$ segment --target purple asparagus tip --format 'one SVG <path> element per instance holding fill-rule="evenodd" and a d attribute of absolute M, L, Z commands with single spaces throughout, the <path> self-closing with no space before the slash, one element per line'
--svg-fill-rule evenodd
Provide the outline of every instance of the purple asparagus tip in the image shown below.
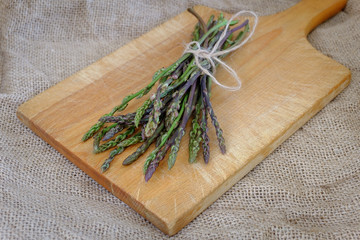
<path fill-rule="evenodd" d="M 222 153 L 222 154 L 226 154 L 226 149 L 225 145 L 221 145 L 220 148 L 220 149 Z"/>
<path fill-rule="evenodd" d="M 148 182 L 151 178 L 152 177 L 154 172 L 155 172 L 157 166 L 152 164 L 151 163 L 147 170 L 145 176 L 145 181 Z"/>
<path fill-rule="evenodd" d="M 238 30 L 239 30 L 245 26 L 249 23 L 249 20 L 248 19 L 246 20 L 240 25 L 230 30 L 229 32 L 233 33 L 234 32 Z"/>

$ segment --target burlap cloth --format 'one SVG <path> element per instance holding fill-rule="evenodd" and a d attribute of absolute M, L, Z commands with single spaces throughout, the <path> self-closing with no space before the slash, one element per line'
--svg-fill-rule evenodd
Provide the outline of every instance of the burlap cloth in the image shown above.
<path fill-rule="evenodd" d="M 226 11 L 233 12 L 242 9 L 251 9 L 262 15 L 272 14 L 291 6 L 298 1 L 255 0 L 225 1 L 100 1 L 85 0 L 37 1 L 4 1 L 0 2 L 0 45 L 1 49 L 0 124 L 0 239 L 155 239 L 168 238 L 163 233 L 85 174 L 21 123 L 15 116 L 16 108 L 24 102 L 168 19 L 196 4 L 201 4 Z M 320 51 L 351 69 L 353 79 L 351 85 L 278 148 L 257 167 L 174 237 L 181 239 L 230 239 L 319 238 L 360 239 L 360 178 L 359 174 L 360 144 L 360 4 L 359 0 L 350 0 L 344 10 L 314 30 L 309 36 L 310 42 Z"/>

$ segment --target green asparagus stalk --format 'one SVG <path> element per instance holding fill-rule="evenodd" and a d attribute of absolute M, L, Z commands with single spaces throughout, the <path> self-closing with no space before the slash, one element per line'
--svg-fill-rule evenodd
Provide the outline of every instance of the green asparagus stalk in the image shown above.
<path fill-rule="evenodd" d="M 101 140 L 105 135 L 108 132 L 113 128 L 114 128 L 118 125 L 116 124 L 117 123 L 113 124 L 112 125 L 105 128 L 100 132 L 94 136 L 93 149 L 94 153 L 98 153 L 99 151 L 99 145 Z"/>
<path fill-rule="evenodd" d="M 124 140 L 117 145 L 117 148 L 112 151 L 111 152 L 109 156 L 104 162 L 101 167 L 101 171 L 104 172 L 110 167 L 110 163 L 113 161 L 115 156 L 121 153 L 125 150 L 126 147 L 136 144 L 142 141 L 141 134 L 142 133 L 138 133 L 133 136 L 129 138 Z"/>
<path fill-rule="evenodd" d="M 200 150 L 201 134 L 201 128 L 199 123 L 201 110 L 201 97 L 200 97 L 197 102 L 194 117 L 192 121 L 192 126 L 189 136 L 190 134 L 189 143 L 189 163 L 194 163 L 196 160 L 197 155 L 199 150 Z"/>
<path fill-rule="evenodd" d="M 149 147 L 153 142 L 159 135 L 164 128 L 164 123 L 162 122 L 158 127 L 152 136 L 145 141 L 136 151 L 129 156 L 123 161 L 123 165 L 128 165 L 132 163 L 138 159 Z"/>
<path fill-rule="evenodd" d="M 180 142 L 185 133 L 185 128 L 191 114 L 193 110 L 193 106 L 194 98 L 196 99 L 197 92 L 195 91 L 196 89 L 196 83 L 195 81 L 192 85 L 187 103 L 185 107 L 185 112 L 182 118 L 182 121 L 177 131 L 177 134 L 174 143 L 171 147 L 171 151 L 168 160 L 168 168 L 170 169 L 174 166 L 176 159 L 177 154 L 179 150 Z"/>
<path fill-rule="evenodd" d="M 138 133 L 131 137 L 120 142 L 117 146 L 120 147 L 127 147 L 129 146 L 143 141 L 143 139 L 141 135 L 141 132 L 138 132 Z"/>
<path fill-rule="evenodd" d="M 114 147 L 129 136 L 130 135 L 134 133 L 135 129 L 135 127 L 129 127 L 125 132 L 115 137 L 116 138 L 103 144 L 99 146 L 96 152 L 97 153 L 103 152 L 113 147 Z"/>
<path fill-rule="evenodd" d="M 145 113 L 146 109 L 149 108 L 149 107 L 152 102 L 149 98 L 148 100 L 145 101 L 142 106 L 137 109 L 136 114 L 134 119 L 134 123 L 136 127 L 136 129 L 139 125 L 141 119 Z"/>
<path fill-rule="evenodd" d="M 104 162 L 101 167 L 101 171 L 104 172 L 110 167 L 110 163 L 112 162 L 115 156 L 123 152 L 126 149 L 123 147 L 119 147 L 117 148 L 112 151 L 111 152 L 109 158 L 107 158 Z"/>

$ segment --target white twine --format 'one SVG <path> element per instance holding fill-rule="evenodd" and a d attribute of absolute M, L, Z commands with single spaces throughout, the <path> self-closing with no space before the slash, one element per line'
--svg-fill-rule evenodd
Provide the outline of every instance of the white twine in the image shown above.
<path fill-rule="evenodd" d="M 204 74 L 208 75 L 212 80 L 216 84 L 223 88 L 231 91 L 235 91 L 240 89 L 242 84 L 241 80 L 235 71 L 228 65 L 217 57 L 224 54 L 229 53 L 238 49 L 244 45 L 250 39 L 254 33 L 258 22 L 258 16 L 252 11 L 242 10 L 233 15 L 228 22 L 223 31 L 220 37 L 210 52 L 208 49 L 201 48 L 199 42 L 193 41 L 187 44 L 185 48 L 184 53 L 190 53 L 194 55 L 195 61 L 197 66 L 202 70 Z M 218 48 L 221 42 L 225 41 L 225 37 L 230 24 L 233 20 L 235 18 L 243 14 L 250 14 L 254 16 L 254 20 L 253 27 L 248 36 L 242 41 L 238 44 L 230 48 L 221 51 L 217 51 Z M 236 81 L 238 85 L 234 87 L 224 85 L 217 80 L 213 75 L 215 75 L 216 69 L 215 62 L 216 62 L 223 66 L 233 77 Z M 208 60 L 211 65 L 213 74 L 201 65 L 199 58 Z M 196 49 L 192 48 L 195 43 Z"/>

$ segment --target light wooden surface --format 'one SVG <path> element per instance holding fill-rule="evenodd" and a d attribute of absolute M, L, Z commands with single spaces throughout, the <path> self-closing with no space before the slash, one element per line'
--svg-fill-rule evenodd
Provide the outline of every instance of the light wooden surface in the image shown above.
<path fill-rule="evenodd" d="M 161 165 L 149 182 L 145 183 L 142 168 L 145 156 L 132 165 L 126 167 L 122 165 L 122 160 L 136 149 L 128 150 L 115 160 L 106 174 L 101 174 L 99 169 L 108 152 L 97 155 L 92 154 L 92 141 L 83 143 L 79 140 L 86 131 L 98 118 L 120 102 L 124 96 L 141 88 L 147 84 L 156 70 L 172 63 L 182 54 L 184 43 L 189 41 L 196 19 L 185 11 L 179 15 L 42 93 L 20 106 L 17 113 L 18 117 L 37 134 L 107 189 L 167 234 L 173 235 L 192 220 L 254 167 L 347 86 L 350 81 L 350 71 L 340 64 L 316 51 L 306 40 L 306 35 L 316 26 L 342 9 L 346 0 L 308 0 L 301 2 L 286 11 L 270 16 L 261 17 L 255 34 L 251 41 L 235 53 L 227 57 L 227 61 L 237 72 L 243 81 L 242 90 L 235 92 L 225 91 L 214 85 L 212 92 L 212 102 L 220 123 L 223 128 L 228 152 L 223 156 L 218 149 L 214 131 L 210 130 L 211 146 L 211 157 L 209 165 L 205 165 L 200 157 L 196 164 L 187 164 L 187 150 L 188 138 L 184 137 L 176 164 L 172 170 L 167 170 L 166 162 Z M 196 11 L 206 19 L 212 14 L 220 13 L 207 7 L 197 6 Z M 226 83 L 232 84 L 226 72 L 220 69 L 217 74 L 218 79 Z M 135 110 L 143 100 L 131 103 L 126 112 Z"/>

